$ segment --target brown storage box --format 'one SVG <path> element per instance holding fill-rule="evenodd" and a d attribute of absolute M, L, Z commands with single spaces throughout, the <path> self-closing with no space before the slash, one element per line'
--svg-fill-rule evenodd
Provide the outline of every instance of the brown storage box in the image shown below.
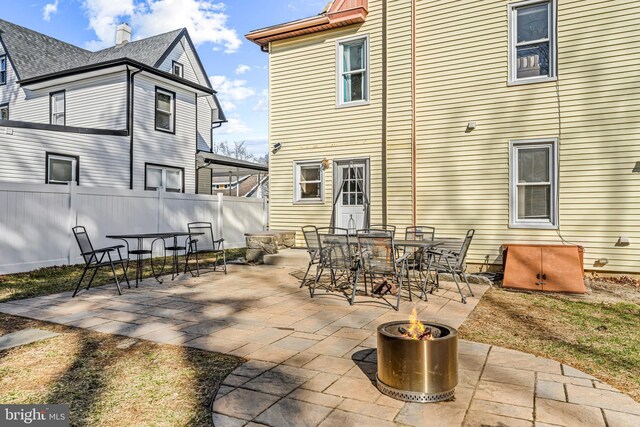
<path fill-rule="evenodd" d="M 584 281 L 584 269 L 583 265 L 584 251 L 583 247 L 574 245 L 548 245 L 526 244 L 504 244 L 503 249 L 503 260 L 504 272 L 503 287 L 515 289 L 573 293 L 587 293 Z"/>

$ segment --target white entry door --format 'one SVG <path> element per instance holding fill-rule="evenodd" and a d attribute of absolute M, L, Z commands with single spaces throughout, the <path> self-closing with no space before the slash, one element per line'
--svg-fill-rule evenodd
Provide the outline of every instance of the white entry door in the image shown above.
<path fill-rule="evenodd" d="M 334 188 L 336 192 L 342 189 L 336 204 L 336 227 L 348 229 L 353 232 L 364 227 L 367 213 L 366 205 L 368 197 L 368 180 L 366 163 L 364 161 L 337 163 L 336 173 L 336 180 Z"/>

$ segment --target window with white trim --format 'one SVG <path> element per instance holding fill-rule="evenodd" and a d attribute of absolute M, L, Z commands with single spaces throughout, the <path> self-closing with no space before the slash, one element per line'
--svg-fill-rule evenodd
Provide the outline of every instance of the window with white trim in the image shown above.
<path fill-rule="evenodd" d="M 174 133 L 175 129 L 175 93 L 158 88 L 156 88 L 155 120 L 155 129 L 157 130 Z"/>
<path fill-rule="evenodd" d="M 79 166 L 79 162 L 77 157 L 52 154 L 47 154 L 47 183 L 56 184 L 67 184 L 70 182 L 74 182 L 79 183 L 78 174 Z"/>
<path fill-rule="evenodd" d="M 6 55 L 0 55 L 0 85 L 2 85 L 6 84 L 7 80 L 7 62 Z"/>
<path fill-rule="evenodd" d="M 297 162 L 295 165 L 295 193 L 294 197 L 296 202 L 319 202 L 323 201 L 324 175 L 322 164 L 322 162 Z"/>
<path fill-rule="evenodd" d="M 66 112 L 65 91 L 58 91 L 50 94 L 50 123 L 54 125 L 58 125 L 65 126 L 66 122 Z"/>
<path fill-rule="evenodd" d="M 556 228 L 558 223 L 558 177 L 557 139 L 548 140 L 519 140 L 510 142 L 510 178 L 511 190 L 510 213 L 510 226 L 517 228 Z"/>
<path fill-rule="evenodd" d="M 510 59 L 509 82 L 514 83 L 523 83 L 552 80 L 557 76 L 556 64 L 556 35 L 555 0 L 540 1 L 536 0 L 530 0 L 509 4 L 510 24 Z"/>
<path fill-rule="evenodd" d="M 368 102 L 369 98 L 369 73 L 368 68 L 369 60 L 368 37 L 361 37 L 359 38 L 342 41 L 338 43 L 337 61 L 338 65 L 338 80 L 337 84 L 338 90 L 337 96 L 338 104 L 343 106 L 352 105 L 356 105 Z"/>
<path fill-rule="evenodd" d="M 182 64 L 175 61 L 172 61 L 172 74 L 173 74 L 179 77 L 183 77 L 184 68 Z"/>
<path fill-rule="evenodd" d="M 175 192 L 179 193 L 183 192 L 183 169 L 156 165 L 148 165 L 146 167 L 146 175 L 145 190 L 154 190 L 162 189 L 167 192 Z"/>
<path fill-rule="evenodd" d="M 0 120 L 9 120 L 9 105 L 7 104 L 4 104 L 0 105 Z"/>

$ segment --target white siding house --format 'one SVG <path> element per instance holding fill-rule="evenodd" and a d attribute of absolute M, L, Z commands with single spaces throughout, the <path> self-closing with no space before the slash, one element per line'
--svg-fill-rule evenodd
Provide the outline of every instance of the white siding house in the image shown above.
<path fill-rule="evenodd" d="M 187 31 L 183 29 L 132 42 L 128 25 L 118 27 L 123 43 L 98 52 L 90 52 L 0 19 L 0 176 L 0 181 L 39 183 L 63 183 L 76 180 L 80 186 L 109 187 L 142 190 L 154 190 L 161 186 L 167 190 L 194 193 L 199 187 L 210 195 L 210 172 L 197 180 L 199 152 L 211 152 L 213 129 L 226 121 L 211 85 Z"/>

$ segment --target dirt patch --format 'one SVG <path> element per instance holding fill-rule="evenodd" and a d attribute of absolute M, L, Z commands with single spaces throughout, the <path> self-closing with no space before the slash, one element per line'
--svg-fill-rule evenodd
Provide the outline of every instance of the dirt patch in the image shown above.
<path fill-rule="evenodd" d="M 54 331 L 63 335 L 46 340 L 0 352 L 0 402 L 7 404 L 69 404 L 71 425 L 129 426 L 167 425 L 211 426 L 210 403 L 216 387 L 242 360 L 235 357 L 184 347 L 156 344 L 148 341 L 104 334 L 10 316 L 0 315 L 0 332 L 7 333 L 26 328 L 36 328 Z"/>

